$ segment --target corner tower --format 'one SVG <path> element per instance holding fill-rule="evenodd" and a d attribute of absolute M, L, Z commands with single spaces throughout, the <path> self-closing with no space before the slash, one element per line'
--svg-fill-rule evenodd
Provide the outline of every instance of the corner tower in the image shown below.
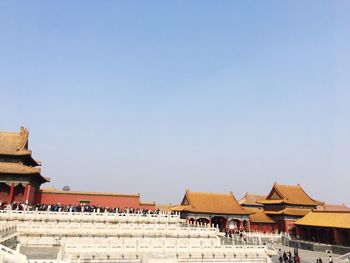
<path fill-rule="evenodd" d="M 36 190 L 40 188 L 40 185 L 49 181 L 49 179 L 41 176 L 40 163 L 36 161 L 32 158 L 32 151 L 28 149 L 28 141 L 29 133 L 26 128 L 21 127 L 20 132 L 0 132 L 0 202 L 4 203 L 21 202 L 31 203 L 34 201 Z"/>

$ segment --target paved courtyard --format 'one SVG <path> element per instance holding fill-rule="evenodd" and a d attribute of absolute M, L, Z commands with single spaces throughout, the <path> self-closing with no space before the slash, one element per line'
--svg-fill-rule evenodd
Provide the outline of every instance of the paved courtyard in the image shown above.
<path fill-rule="evenodd" d="M 60 248 L 61 247 L 31 247 L 21 246 L 20 250 L 20 254 L 21 253 L 27 256 L 28 259 L 56 259 L 57 257 L 58 252 Z"/>
<path fill-rule="evenodd" d="M 20 252 L 26 255 L 30 259 L 56 259 L 59 247 L 28 247 L 22 246 Z M 316 263 L 316 259 L 320 257 L 322 258 L 323 263 L 329 263 L 329 254 L 323 252 L 319 252 L 304 250 L 299 250 L 300 257 L 302 263 Z M 339 255 L 333 254 L 333 263 L 344 263 L 344 261 L 336 260 Z M 293 254 L 293 248 L 287 247 L 281 247 L 281 251 L 287 251 L 285 252 L 291 251 Z M 279 255 L 272 258 L 273 263 L 279 263 Z"/>
<path fill-rule="evenodd" d="M 324 252 L 318 252 L 314 251 L 304 250 L 299 249 L 299 253 L 301 260 L 302 263 L 316 263 L 316 259 L 321 257 L 323 263 L 328 263 L 329 261 L 329 255 L 331 255 Z M 284 250 L 286 252 L 290 251 L 293 255 L 293 248 L 289 247 L 284 247 L 285 246 L 281 247 L 282 254 Z M 342 263 L 345 261 L 337 260 L 335 259 L 341 255 L 334 254 L 332 255 L 333 259 L 333 262 L 336 263 Z M 279 261 L 279 254 L 278 256 L 274 256 L 272 259 L 273 263 L 278 263 Z"/>

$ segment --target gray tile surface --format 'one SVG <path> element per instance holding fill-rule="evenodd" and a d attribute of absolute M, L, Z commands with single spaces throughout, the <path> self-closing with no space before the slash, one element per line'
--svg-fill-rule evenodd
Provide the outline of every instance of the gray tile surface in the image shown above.
<path fill-rule="evenodd" d="M 316 259 L 320 257 L 322 258 L 323 263 L 329 263 L 329 255 L 331 255 L 324 252 L 319 252 L 304 250 L 300 250 L 299 248 L 299 254 L 301 259 L 301 263 L 316 263 Z M 332 254 L 333 260 L 333 262 L 336 263 L 343 263 L 344 261 L 337 260 L 335 259 L 341 255 Z M 281 247 L 282 253 L 284 251 L 288 252 L 289 250 L 293 255 L 293 248 L 287 247 Z M 279 255 L 272 258 L 273 263 L 278 263 L 279 261 Z"/>
<path fill-rule="evenodd" d="M 26 255 L 28 259 L 56 259 L 57 257 L 58 252 L 60 248 L 61 247 L 27 247 L 23 246 L 20 248 L 20 252 L 25 255 Z"/>

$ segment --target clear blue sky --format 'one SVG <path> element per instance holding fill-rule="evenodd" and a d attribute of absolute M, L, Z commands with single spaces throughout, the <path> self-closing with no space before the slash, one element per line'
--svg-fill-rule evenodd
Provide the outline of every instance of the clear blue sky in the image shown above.
<path fill-rule="evenodd" d="M 1 130 L 17 131 L 21 125 L 30 129 L 30 146 L 36 158 L 42 161 L 42 174 L 51 177 L 52 183 L 48 184 L 60 188 L 65 184 L 77 190 L 112 191 L 126 193 L 140 193 L 145 201 L 180 202 L 186 188 L 196 191 L 233 191 L 239 199 L 245 192 L 267 194 L 274 182 L 289 184 L 301 184 L 314 198 L 335 203 L 350 203 L 350 1 L 46 1 L 0 1 L 0 90 Z"/>

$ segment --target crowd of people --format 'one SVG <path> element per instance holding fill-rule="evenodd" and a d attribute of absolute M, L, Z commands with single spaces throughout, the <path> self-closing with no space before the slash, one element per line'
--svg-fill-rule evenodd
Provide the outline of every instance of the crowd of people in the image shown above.
<path fill-rule="evenodd" d="M 282 263 L 282 262 L 287 263 L 300 263 L 300 257 L 297 252 L 296 249 L 293 254 L 292 256 L 292 253 L 290 251 L 286 252 L 284 250 L 283 254 L 282 252 L 279 258 L 279 262 Z"/>
<path fill-rule="evenodd" d="M 93 212 L 102 213 L 106 212 L 111 213 L 124 213 L 149 214 L 159 214 L 161 210 L 157 209 L 153 210 L 138 208 L 126 207 L 122 208 L 118 207 L 110 208 L 112 207 L 106 207 L 98 206 L 87 204 L 73 205 L 51 204 L 39 204 L 29 205 L 24 203 L 18 202 L 14 202 L 10 204 L 0 202 L 0 210 L 34 211 L 47 211 L 60 212 L 58 211 L 65 212 Z"/>
<path fill-rule="evenodd" d="M 292 256 L 292 253 L 290 251 L 281 253 L 283 252 L 280 249 L 279 254 L 280 252 L 279 262 L 282 263 L 300 263 L 300 257 L 298 254 L 297 250 L 294 250 L 294 254 Z M 317 257 L 319 258 L 316 258 L 316 263 L 323 263 L 323 262 L 321 257 Z M 328 263 L 333 263 L 333 259 L 331 255 L 330 254 Z"/>
<path fill-rule="evenodd" d="M 246 241 L 247 239 L 247 237 L 245 231 L 243 229 L 237 230 L 228 230 L 225 229 L 221 231 L 224 232 L 226 238 L 233 238 L 233 236 L 239 237 L 242 241 Z"/>

